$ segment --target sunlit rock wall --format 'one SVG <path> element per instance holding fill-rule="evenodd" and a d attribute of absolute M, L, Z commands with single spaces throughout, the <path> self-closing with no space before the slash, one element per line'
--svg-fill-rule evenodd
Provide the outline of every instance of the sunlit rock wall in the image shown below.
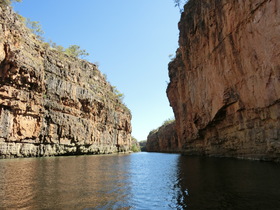
<path fill-rule="evenodd" d="M 9 7 L 1 5 L 0 10 L 0 157 L 22 157 L 79 154 L 88 154 L 111 153 L 119 151 L 129 151 L 131 144 L 131 115 L 129 110 L 123 105 L 114 92 L 112 87 L 105 79 L 94 64 L 64 54 L 52 49 L 38 40 L 24 25 L 17 16 Z"/>
<path fill-rule="evenodd" d="M 204 154 L 208 155 L 270 160 L 280 160 L 280 0 L 250 0 L 246 1 L 220 0 L 190 0 L 187 4 L 179 22 L 180 38 L 176 58 L 169 65 L 170 83 L 167 90 L 168 97 L 176 118 L 176 128 L 179 140 L 180 150 L 189 154 Z"/>

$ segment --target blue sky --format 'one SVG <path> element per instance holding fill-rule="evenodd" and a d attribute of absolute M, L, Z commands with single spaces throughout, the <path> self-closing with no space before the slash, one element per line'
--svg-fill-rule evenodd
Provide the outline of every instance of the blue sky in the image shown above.
<path fill-rule="evenodd" d="M 178 46 L 178 29 L 177 25 L 180 17 L 179 9 L 174 7 L 173 0 L 109 0 L 105 1 L 97 0 L 23 0 L 22 3 L 14 3 L 14 9 L 22 15 L 29 18 L 33 21 L 39 21 L 45 33 L 44 36 L 46 41 L 51 40 L 59 45 L 66 47 L 75 44 L 86 50 L 91 55 L 85 58 L 93 63 L 98 62 L 100 71 L 106 74 L 108 79 L 112 85 L 116 86 L 119 91 L 125 94 L 124 102 L 132 112 L 132 126 L 133 130 L 132 135 L 139 140 L 145 140 L 150 131 L 160 126 L 164 120 L 174 116 L 166 95 L 166 88 L 169 81 L 168 74 L 168 63 L 170 60 L 169 55 L 174 54 Z"/>

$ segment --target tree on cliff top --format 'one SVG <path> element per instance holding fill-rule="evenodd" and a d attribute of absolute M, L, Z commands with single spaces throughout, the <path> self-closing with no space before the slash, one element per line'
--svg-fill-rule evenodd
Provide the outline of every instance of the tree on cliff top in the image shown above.
<path fill-rule="evenodd" d="M 90 54 L 86 52 L 86 50 L 81 49 L 80 46 L 76 45 L 71 45 L 67 48 L 66 49 L 63 47 L 51 41 L 47 42 L 49 43 L 44 43 L 45 45 L 50 47 L 50 46 L 58 51 L 77 58 L 84 58 L 84 57 L 89 55 Z M 23 22 L 36 37 L 43 42 L 44 41 L 44 37 L 43 36 L 44 32 L 41 25 L 38 21 L 32 21 L 28 18 L 26 18 L 18 14 L 17 14 L 19 19 Z M 11 3 L 16 2 L 22 2 L 22 0 L 0 0 L 0 4 L 11 5 Z"/>
<path fill-rule="evenodd" d="M 166 126 L 174 122 L 175 122 L 175 117 L 172 117 L 168 119 L 163 122 L 161 126 L 157 128 L 150 131 L 149 135 L 153 134 L 154 133 L 158 132 L 158 130 L 162 127 Z"/>
<path fill-rule="evenodd" d="M 75 45 L 70 45 L 69 47 L 65 49 L 65 53 L 70 56 L 78 57 L 82 58 L 89 55 L 90 54 L 85 51 L 87 50 L 83 50 L 79 47 L 81 46 Z"/>
<path fill-rule="evenodd" d="M 11 5 L 12 2 L 20 2 L 23 0 L 1 0 L 0 4 L 1 3 L 2 4 L 8 5 Z"/>
<path fill-rule="evenodd" d="M 34 35 L 35 34 L 38 39 L 42 41 L 44 40 L 43 36 L 44 32 L 42 29 L 42 28 L 39 22 L 37 21 L 32 21 L 28 18 L 24 18 L 23 16 L 24 21 L 26 25 L 31 31 Z"/>
<path fill-rule="evenodd" d="M 172 117 L 166 120 L 162 123 L 162 126 L 165 126 L 170 124 L 174 122 L 176 120 L 174 119 L 176 118 Z"/>
<path fill-rule="evenodd" d="M 181 13 L 182 13 L 184 9 L 183 9 L 185 4 L 186 4 L 188 0 L 173 0 L 175 4 L 175 7 L 178 7 Z"/>
<path fill-rule="evenodd" d="M 116 86 L 112 86 L 113 91 L 117 98 L 122 102 L 123 102 L 124 96 L 124 94 L 119 91 Z"/>

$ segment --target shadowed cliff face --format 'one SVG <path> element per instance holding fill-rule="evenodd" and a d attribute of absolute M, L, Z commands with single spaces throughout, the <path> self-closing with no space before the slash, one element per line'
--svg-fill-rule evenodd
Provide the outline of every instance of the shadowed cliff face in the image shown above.
<path fill-rule="evenodd" d="M 176 118 L 176 128 L 179 140 L 180 150 L 189 154 L 202 154 L 257 159 L 280 160 L 280 35 L 280 0 L 272 0 L 238 1 L 224 0 L 190 0 L 182 14 L 179 24 L 180 36 L 176 59 L 169 64 L 170 83 L 167 90 L 168 97 Z"/>
<path fill-rule="evenodd" d="M 121 103 L 110 85 L 94 64 L 62 54 L 45 46 L 37 40 L 10 9 L 2 5 L 0 9 L 0 106 L 0 157 L 9 157 L 43 156 L 54 155 L 109 153 L 120 151 L 129 151 L 131 144 L 131 115 L 128 109 Z"/>

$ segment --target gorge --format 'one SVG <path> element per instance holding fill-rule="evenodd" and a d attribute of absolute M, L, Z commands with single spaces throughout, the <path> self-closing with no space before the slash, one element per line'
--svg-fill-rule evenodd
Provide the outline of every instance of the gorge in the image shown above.
<path fill-rule="evenodd" d="M 131 115 L 130 111 L 115 94 L 114 89 L 99 70 L 96 65 L 80 59 L 72 57 L 51 48 L 36 38 L 9 6 L 0 4 L 0 100 L 0 158 L 65 155 L 86 154 L 103 154 L 129 151 L 131 147 Z"/>
<path fill-rule="evenodd" d="M 178 40 L 175 32 L 173 41 L 168 31 L 173 31 L 172 24 L 176 26 L 177 18 L 172 20 L 172 11 L 179 15 L 173 3 L 183 1 L 124 1 L 71 1 L 22 1 L 20 15 L 40 14 L 30 17 L 52 28 L 55 32 L 50 35 L 64 47 L 75 40 L 83 39 L 83 43 L 78 41 L 79 46 L 94 51 L 94 59 L 100 66 L 64 53 L 39 40 L 12 9 L 2 4 L 22 0 L 0 0 L 0 209 L 186 209 L 190 210 L 221 209 L 245 210 L 252 209 L 280 210 L 280 164 L 280 125 L 279 84 L 280 78 L 279 47 L 279 0 L 248 0 L 244 1 L 222 0 L 189 0 L 181 16 L 179 46 L 175 57 L 169 64 L 170 82 L 167 89 L 167 94 L 176 118 L 170 117 L 170 109 L 153 90 L 159 87 L 158 80 L 164 84 L 160 90 L 166 102 L 166 85 L 161 76 L 167 75 L 168 51 L 163 50 L 169 43 Z M 150 131 L 147 142 L 138 142 L 131 134 L 131 121 L 138 118 L 137 111 L 141 116 L 140 124 L 133 122 L 134 127 L 146 135 L 146 130 L 161 122 L 161 117 L 169 117 L 159 128 Z M 126 87 L 126 101 L 132 111 L 123 103 L 120 92 L 106 80 L 106 76 L 98 69 L 107 74 L 114 84 L 117 78 L 118 88 Z M 135 152 L 139 144 L 149 152 Z M 104 59 L 99 59 L 98 54 L 105 54 Z M 261 161 L 238 160 L 242 159 L 265 160 Z M 57 25 L 49 19 L 62 23 Z M 126 67 L 122 72 L 119 66 Z M 154 39 L 142 39 L 146 36 Z M 164 66 L 157 65 L 157 60 Z M 60 35 L 63 40 L 55 38 Z M 16 4 L 12 5 L 17 12 Z"/>
<path fill-rule="evenodd" d="M 179 46 L 174 59 L 169 65 L 170 82 L 167 89 L 167 95 L 174 112 L 176 122 L 162 126 L 156 131 L 149 134 L 147 145 L 148 151 L 172 152 L 227 157 L 280 161 L 280 46 L 279 37 L 280 31 L 279 0 L 234 1 L 224 0 L 190 0 L 185 6 L 178 26 L 180 31 Z M 20 157 L 112 153 L 119 151 L 129 151 L 132 145 L 131 134 L 131 113 L 115 93 L 114 89 L 94 64 L 64 54 L 53 49 L 37 39 L 9 7 L 1 4 L 0 27 L 0 139 L 0 157 Z"/>
<path fill-rule="evenodd" d="M 163 128 L 159 129 L 159 133 L 149 135 L 147 145 L 148 151 L 181 152 L 188 154 L 194 154 L 227 157 L 235 157 L 249 159 L 280 161 L 280 43 L 280 2 L 275 0 L 238 1 L 221 0 L 190 0 L 185 6 L 178 26 L 180 31 L 179 44 L 175 59 L 169 65 L 169 72 L 170 82 L 167 89 L 167 94 L 176 119 L 175 132 L 178 138 L 171 138 L 167 135 L 163 138 L 158 138 L 156 144 L 154 138 L 165 132 Z M 174 148 L 166 147 L 167 143 Z"/>

